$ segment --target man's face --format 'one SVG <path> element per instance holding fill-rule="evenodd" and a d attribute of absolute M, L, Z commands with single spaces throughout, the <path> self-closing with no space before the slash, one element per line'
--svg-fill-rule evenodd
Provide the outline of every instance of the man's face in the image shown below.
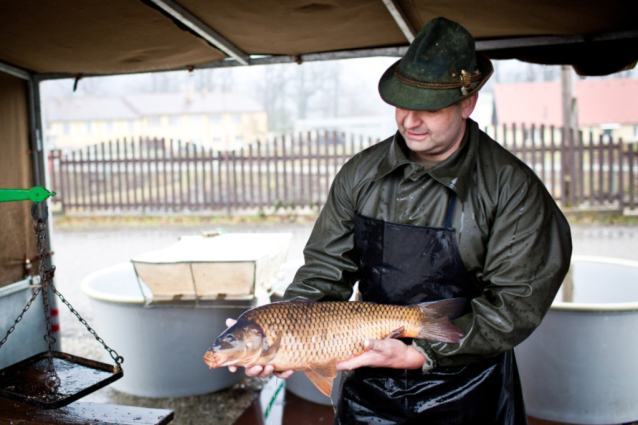
<path fill-rule="evenodd" d="M 475 95 L 457 104 L 435 111 L 415 111 L 396 108 L 395 116 L 399 131 L 404 138 L 408 147 L 417 157 L 437 161 L 443 161 L 459 148 L 464 134 L 466 122 L 473 110 L 479 95 Z"/>

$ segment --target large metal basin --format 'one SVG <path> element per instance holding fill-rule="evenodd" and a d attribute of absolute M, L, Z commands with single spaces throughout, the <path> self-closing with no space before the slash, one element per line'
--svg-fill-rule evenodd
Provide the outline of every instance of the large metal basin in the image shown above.
<path fill-rule="evenodd" d="M 559 293 L 549 312 L 537 330 L 516 349 L 516 353 L 527 411 L 530 416 L 551 421 L 582 424 L 600 424 L 625 423 L 638 420 L 638 262 L 598 257 L 576 257 L 572 258 L 573 302 L 561 302 L 563 293 Z"/>
<path fill-rule="evenodd" d="M 246 309 L 230 308 L 146 308 L 132 263 L 124 263 L 89 275 L 82 283 L 82 290 L 90 297 L 93 316 L 92 326 L 108 345 L 124 357 L 124 377 L 110 385 L 116 390 L 137 396 L 150 397 L 179 397 L 213 392 L 227 387 L 246 377 L 242 371 L 232 374 L 225 368 L 210 370 L 202 358 L 215 339 L 225 328 L 225 318 L 236 318 Z"/>

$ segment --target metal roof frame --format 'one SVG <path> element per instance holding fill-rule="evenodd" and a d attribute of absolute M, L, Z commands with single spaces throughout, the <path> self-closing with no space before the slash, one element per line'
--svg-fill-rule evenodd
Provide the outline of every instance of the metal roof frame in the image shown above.
<path fill-rule="evenodd" d="M 206 41 L 243 65 L 249 65 L 248 60 L 248 55 L 199 19 L 174 1 L 172 0 L 147 0 L 154 4 L 177 21 L 184 25 Z"/>

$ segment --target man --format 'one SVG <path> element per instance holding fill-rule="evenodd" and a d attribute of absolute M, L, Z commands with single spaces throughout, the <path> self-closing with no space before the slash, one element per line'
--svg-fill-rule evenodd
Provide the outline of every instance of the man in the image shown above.
<path fill-rule="evenodd" d="M 469 117 L 476 105 L 478 93 L 493 71 L 490 60 L 475 52 L 474 39 L 461 25 L 443 18 L 436 18 L 424 26 L 404 57 L 385 72 L 378 87 L 383 100 L 396 107 L 397 134 L 353 157 L 337 175 L 304 252 L 306 259 L 286 293 L 286 299 L 300 296 L 319 301 L 350 299 L 356 281 L 363 300 L 380 303 L 410 304 L 456 297 L 470 298 L 468 313 L 453 321 L 466 335 L 460 344 L 413 340 L 366 341 L 367 353 L 337 365 L 339 370 L 352 370 L 343 380 L 335 422 L 339 424 L 371 423 L 526 424 L 526 418 L 513 348 L 531 334 L 546 313 L 568 269 L 571 255 L 570 227 L 542 183 L 529 168 L 487 136 Z M 266 376 L 272 372 L 272 366 L 248 368 L 247 374 Z M 289 377 L 290 370 L 277 376 Z"/>

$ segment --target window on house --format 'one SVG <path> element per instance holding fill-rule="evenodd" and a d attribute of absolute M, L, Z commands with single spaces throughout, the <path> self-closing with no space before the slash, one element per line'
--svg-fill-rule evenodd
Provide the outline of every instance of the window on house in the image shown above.
<path fill-rule="evenodd" d="M 170 120 L 170 126 L 174 126 L 175 127 L 180 126 L 181 122 L 181 117 L 179 116 L 171 116 L 169 122 Z"/>
<path fill-rule="evenodd" d="M 243 136 L 239 135 L 238 134 L 235 138 L 235 141 L 239 143 L 242 142 L 243 142 Z"/>
<path fill-rule="evenodd" d="M 216 124 L 221 124 L 222 120 L 222 116 L 220 115 L 211 115 L 210 118 L 210 123 L 215 125 Z"/>
<path fill-rule="evenodd" d="M 193 126 L 201 126 L 202 124 L 202 116 L 200 115 L 191 115 L 189 118 L 190 125 Z"/>
<path fill-rule="evenodd" d="M 107 122 L 105 127 L 105 131 L 108 133 L 113 133 L 115 130 L 115 123 L 111 121 L 112 122 Z"/>
<path fill-rule="evenodd" d="M 232 122 L 235 124 L 239 124 L 242 122 L 242 118 L 241 114 L 233 114 L 231 117 Z"/>
<path fill-rule="evenodd" d="M 160 125 L 160 117 L 149 117 L 148 119 L 148 123 L 149 127 L 159 127 Z"/>
<path fill-rule="evenodd" d="M 72 132 L 72 127 L 71 123 L 64 123 L 63 126 L 63 133 L 66 135 L 70 135 Z"/>
<path fill-rule="evenodd" d="M 221 139 L 222 141 L 221 137 L 214 137 L 213 140 L 214 143 L 221 143 Z"/>

